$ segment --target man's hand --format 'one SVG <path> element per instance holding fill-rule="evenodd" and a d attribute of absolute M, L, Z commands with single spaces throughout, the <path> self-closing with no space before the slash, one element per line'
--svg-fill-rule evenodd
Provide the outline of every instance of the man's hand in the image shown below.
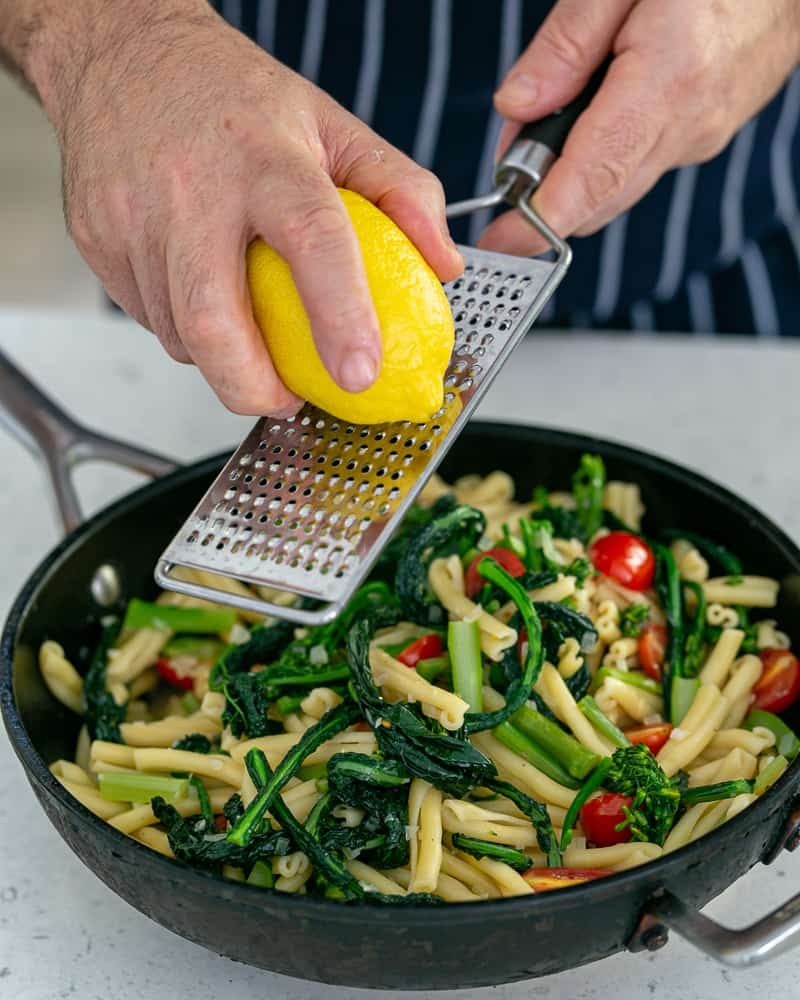
<path fill-rule="evenodd" d="M 381 362 L 380 333 L 355 236 L 335 185 L 357 190 L 391 216 L 408 235 L 444 281 L 458 275 L 463 263 L 447 232 L 442 188 L 436 179 L 389 145 L 318 89 L 270 57 L 222 21 L 203 0 L 133 0 L 110 5 L 100 0 L 72 0 L 66 19 L 77 23 L 73 36 L 62 25 L 47 31 L 48 0 L 0 0 L 0 44 L 14 4 L 40 15 L 41 44 L 29 43 L 24 70 L 38 91 L 57 130 L 62 147 L 65 207 L 69 229 L 81 252 L 115 301 L 156 335 L 174 359 L 195 362 L 224 404 L 238 413 L 283 415 L 295 411 L 300 401 L 281 384 L 253 319 L 246 284 L 245 251 L 249 241 L 261 236 L 287 259 L 310 319 L 317 347 L 330 373 L 345 390 L 361 391 L 375 381 Z M 58 52 L 57 64 L 48 64 L 47 52 Z"/>
<path fill-rule="evenodd" d="M 608 53 L 615 58 L 599 93 L 574 127 L 561 156 L 535 195 L 532 204 L 561 235 L 590 235 L 638 201 L 667 170 L 710 159 L 724 148 L 737 130 L 773 97 L 800 61 L 800 4 L 795 0 L 669 0 L 559 0 L 544 25 L 509 73 L 494 98 L 498 111 L 508 119 L 499 143 L 502 152 L 524 122 L 540 119 L 575 98 Z M 480 246 L 526 255 L 541 249 L 541 241 L 517 212 L 508 212 L 486 228 Z"/>

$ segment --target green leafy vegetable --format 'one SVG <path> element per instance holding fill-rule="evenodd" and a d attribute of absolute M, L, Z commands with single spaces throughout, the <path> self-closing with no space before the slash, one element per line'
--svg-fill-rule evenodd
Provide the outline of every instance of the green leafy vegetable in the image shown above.
<path fill-rule="evenodd" d="M 259 859 L 268 861 L 274 856 L 283 856 L 295 850 L 295 846 L 285 831 L 271 831 L 253 836 L 246 845 L 237 845 L 215 831 L 209 832 L 204 818 L 195 816 L 184 819 L 173 806 L 166 803 L 163 798 L 157 796 L 150 801 L 153 812 L 166 831 L 172 851 L 178 859 L 201 868 L 217 870 L 224 864 L 248 869 Z"/>
<path fill-rule="evenodd" d="M 800 753 L 800 740 L 794 732 L 781 718 L 770 712 L 760 709 L 752 709 L 743 722 L 743 728 L 750 730 L 760 727 L 766 728 L 775 735 L 776 741 L 775 749 L 777 754 L 784 756 L 791 761 Z"/>
<path fill-rule="evenodd" d="M 576 513 L 585 539 L 591 538 L 602 525 L 604 492 L 606 479 L 605 469 L 603 461 L 599 456 L 584 454 L 581 459 L 580 464 L 573 477 L 572 484 L 576 507 Z"/>
<path fill-rule="evenodd" d="M 516 667 L 516 674 L 510 682 L 505 693 L 506 703 L 503 708 L 489 712 L 469 712 L 465 718 L 465 729 L 470 733 L 495 728 L 516 712 L 525 702 L 539 675 L 544 658 L 544 648 L 542 642 L 542 625 L 533 603 L 522 585 L 498 565 L 493 559 L 487 558 L 478 565 L 478 574 L 503 589 L 516 605 L 527 633 L 527 651 L 523 668 Z"/>
<path fill-rule="evenodd" d="M 409 537 L 399 560 L 395 580 L 395 590 L 404 615 L 414 622 L 424 625 L 443 625 L 447 619 L 445 611 L 436 600 L 428 584 L 428 569 L 432 560 L 458 545 L 468 548 L 474 546 L 485 530 L 485 517 L 480 511 L 466 505 L 458 505 L 430 522 Z"/>
<path fill-rule="evenodd" d="M 545 806 L 527 795 L 508 782 L 497 779 L 493 779 L 487 782 L 486 787 L 492 791 L 512 801 L 522 813 L 529 818 L 536 832 L 538 845 L 546 857 L 548 866 L 557 868 L 562 862 L 561 854 L 550 817 Z"/>
<path fill-rule="evenodd" d="M 185 736 L 175 741 L 172 745 L 172 749 L 183 750 L 198 753 L 207 754 L 211 752 L 212 746 L 211 742 L 205 735 L 198 733 L 194 733 Z"/>
<path fill-rule="evenodd" d="M 101 638 L 94 652 L 84 679 L 83 694 L 86 708 L 85 719 L 90 736 L 94 740 L 100 740 L 108 742 L 122 742 L 119 725 L 126 717 L 126 705 L 118 705 L 106 685 L 106 677 L 108 653 L 113 646 L 119 633 L 119 623 L 116 619 L 102 625 Z"/>
<path fill-rule="evenodd" d="M 681 794 L 675 782 L 668 778 L 654 756 L 644 744 L 617 749 L 611 759 L 611 764 L 603 783 L 609 790 L 633 798 L 632 805 L 624 810 L 626 818 L 622 828 L 629 828 L 634 840 L 651 842 L 661 845 L 671 828 L 681 801 Z"/>
<path fill-rule="evenodd" d="M 288 751 L 269 781 L 247 807 L 242 817 L 228 833 L 227 838 L 231 843 L 243 846 L 247 844 L 256 833 L 260 821 L 287 782 L 292 778 L 307 756 L 328 740 L 358 720 L 359 716 L 358 707 L 351 702 L 347 701 L 324 713 L 320 721 L 306 730 L 299 741 Z M 251 749 L 245 758 L 245 762 L 255 751 Z"/>
<path fill-rule="evenodd" d="M 619 626 L 624 637 L 634 638 L 640 635 L 643 625 L 647 622 L 650 612 L 650 606 L 646 603 L 633 603 L 623 610 L 620 616 L 620 621 Z"/>
<path fill-rule="evenodd" d="M 453 847 L 478 859 L 487 858 L 500 861 L 519 871 L 524 871 L 532 866 L 532 860 L 522 852 L 509 846 L 466 836 L 462 834 L 457 833 L 452 835 L 452 843 Z"/>
<path fill-rule="evenodd" d="M 695 786 L 685 789 L 681 794 L 681 804 L 687 808 L 698 803 L 714 802 L 735 797 L 741 794 L 748 794 L 752 792 L 754 787 L 754 782 L 747 779 L 736 779 L 703 786 Z"/>
<path fill-rule="evenodd" d="M 450 734 L 422 715 L 419 706 L 403 703 L 390 704 L 384 700 L 374 683 L 369 663 L 369 644 L 376 629 L 394 623 L 397 613 L 377 612 L 353 624 L 347 639 L 348 658 L 352 677 L 352 690 L 363 715 L 375 732 L 379 748 L 386 756 L 399 760 L 410 774 L 424 779 L 458 797 L 474 786 L 483 784 L 496 773 L 494 764 L 464 739 Z"/>

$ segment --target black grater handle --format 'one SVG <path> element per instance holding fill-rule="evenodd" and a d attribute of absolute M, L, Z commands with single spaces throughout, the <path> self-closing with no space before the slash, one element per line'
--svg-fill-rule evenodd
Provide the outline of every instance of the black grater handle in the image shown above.
<path fill-rule="evenodd" d="M 560 155 L 570 132 L 580 116 L 587 108 L 603 83 L 610 64 L 610 59 L 605 61 L 593 75 L 582 92 L 567 106 L 539 120 L 525 124 L 518 135 L 517 140 L 529 140 L 547 146 L 555 156 Z"/>
<path fill-rule="evenodd" d="M 497 166 L 495 180 L 498 186 L 511 183 L 516 187 L 518 181 L 523 180 L 537 187 L 563 149 L 569 134 L 579 117 L 586 110 L 602 84 L 611 62 L 609 57 L 592 76 L 583 91 L 567 106 L 539 120 L 525 124 Z"/>

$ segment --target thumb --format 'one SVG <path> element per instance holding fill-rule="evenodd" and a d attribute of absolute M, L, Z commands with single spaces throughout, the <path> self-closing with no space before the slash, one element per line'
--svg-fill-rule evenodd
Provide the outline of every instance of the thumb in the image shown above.
<path fill-rule="evenodd" d="M 605 0 L 590 3 L 585 0 L 560 0 L 508 74 L 495 95 L 495 105 L 498 112 L 508 119 L 527 122 L 539 119 L 566 105 L 578 95 L 613 47 L 614 41 L 637 0 Z"/>

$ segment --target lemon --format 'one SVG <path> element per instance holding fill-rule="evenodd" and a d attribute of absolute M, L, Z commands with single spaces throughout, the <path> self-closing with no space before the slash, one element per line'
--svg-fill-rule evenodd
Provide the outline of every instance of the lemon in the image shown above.
<path fill-rule="evenodd" d="M 383 348 L 382 368 L 374 384 L 363 392 L 349 393 L 338 386 L 325 368 L 317 352 L 307 315 L 285 259 L 260 239 L 251 244 L 247 253 L 248 280 L 254 315 L 276 369 L 284 384 L 299 396 L 340 419 L 363 424 L 406 420 L 424 422 L 443 405 L 443 377 L 455 343 L 451 309 L 439 280 L 415 246 L 391 219 L 365 198 L 351 191 L 339 189 L 361 248 L 367 279 L 381 329 Z"/>

